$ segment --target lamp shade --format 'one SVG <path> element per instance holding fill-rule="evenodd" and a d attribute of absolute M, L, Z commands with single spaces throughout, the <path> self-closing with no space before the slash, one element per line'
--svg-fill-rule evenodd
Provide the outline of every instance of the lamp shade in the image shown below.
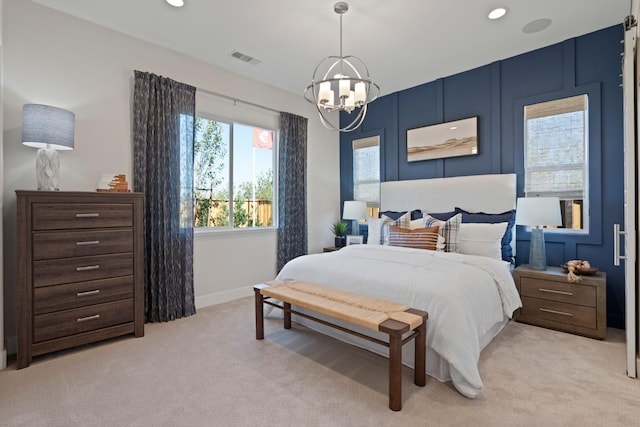
<path fill-rule="evenodd" d="M 345 201 L 344 204 L 343 215 L 343 219 L 357 220 L 362 219 L 367 217 L 367 211 L 366 202 L 362 201 Z"/>
<path fill-rule="evenodd" d="M 519 225 L 530 226 L 557 226 L 562 225 L 562 221 L 560 209 L 560 202 L 558 197 L 526 197 L 517 199 L 517 205 L 515 223 Z"/>
<path fill-rule="evenodd" d="M 75 117 L 74 113 L 57 107 L 38 104 L 25 104 L 23 107 L 23 118 L 22 141 L 24 145 L 36 148 L 44 148 L 48 147 L 57 150 L 72 150 L 74 147 L 74 129 Z"/>

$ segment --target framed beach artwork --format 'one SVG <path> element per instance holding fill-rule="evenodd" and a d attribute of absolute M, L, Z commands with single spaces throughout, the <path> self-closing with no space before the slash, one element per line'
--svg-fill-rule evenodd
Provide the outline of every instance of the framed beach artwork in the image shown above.
<path fill-rule="evenodd" d="M 478 155 L 477 138 L 477 117 L 472 117 L 455 121 L 407 130 L 407 161 L 410 162 L 426 160 L 461 156 L 474 155 Z"/>

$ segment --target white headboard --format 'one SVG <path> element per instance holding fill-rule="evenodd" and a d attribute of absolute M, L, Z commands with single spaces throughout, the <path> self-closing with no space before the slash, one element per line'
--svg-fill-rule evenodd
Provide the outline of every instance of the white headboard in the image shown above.
<path fill-rule="evenodd" d="M 382 182 L 381 187 L 381 211 L 387 210 L 404 211 L 416 209 L 421 209 L 428 212 L 444 212 L 451 211 L 458 207 L 473 212 L 499 213 L 514 209 L 516 205 L 516 174 L 491 174 L 487 175 L 464 176 L 456 177 Z"/>
<path fill-rule="evenodd" d="M 501 213 L 516 208 L 516 174 L 490 174 L 486 175 L 464 176 L 456 177 L 382 182 L 381 187 L 381 211 L 389 210 L 396 211 L 408 211 L 416 209 L 436 213 L 453 211 L 456 206 L 470 212 Z M 513 227 L 512 250 L 515 257 L 515 227 Z"/>

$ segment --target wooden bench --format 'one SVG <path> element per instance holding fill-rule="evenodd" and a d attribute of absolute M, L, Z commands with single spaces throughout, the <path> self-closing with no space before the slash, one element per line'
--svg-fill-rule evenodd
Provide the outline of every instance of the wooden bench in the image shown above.
<path fill-rule="evenodd" d="M 389 409 L 396 411 L 402 410 L 402 346 L 415 338 L 415 358 L 414 383 L 422 388 L 426 383 L 426 321 L 429 313 L 402 305 L 359 295 L 312 283 L 299 281 L 272 281 L 254 286 L 255 298 L 256 340 L 264 340 L 264 303 L 282 309 L 284 313 L 284 329 L 291 329 L 291 313 L 300 316 L 379 344 L 389 348 Z M 361 333 L 293 309 L 292 305 L 299 307 L 372 330 L 388 334 L 388 342 Z M 280 300 L 282 305 L 269 300 L 272 298 Z"/>

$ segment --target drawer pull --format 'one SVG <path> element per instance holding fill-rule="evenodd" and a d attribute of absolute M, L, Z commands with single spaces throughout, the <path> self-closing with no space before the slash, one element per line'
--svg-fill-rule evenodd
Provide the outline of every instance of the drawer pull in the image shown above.
<path fill-rule="evenodd" d="M 98 265 L 90 265 L 92 266 L 77 267 L 76 270 L 78 272 L 88 271 L 95 270 L 99 269 L 101 267 Z"/>
<path fill-rule="evenodd" d="M 82 322 L 99 319 L 100 317 L 99 313 L 94 315 L 88 316 L 80 318 L 77 318 L 77 323 Z"/>
<path fill-rule="evenodd" d="M 76 242 L 76 245 L 79 246 L 97 245 L 101 244 L 99 240 L 95 240 L 93 241 L 84 241 Z"/>
<path fill-rule="evenodd" d="M 549 313 L 567 316 L 571 317 L 574 315 L 571 313 L 563 312 L 549 309 L 543 308 L 539 308 L 539 311 L 547 312 Z"/>
<path fill-rule="evenodd" d="M 542 288 L 539 288 L 538 291 L 543 292 L 551 293 L 556 294 L 564 295 L 573 296 L 573 293 L 571 292 L 560 291 Z"/>
<path fill-rule="evenodd" d="M 75 216 L 77 218 L 95 218 L 100 216 L 100 214 L 98 213 L 76 213 Z"/>
<path fill-rule="evenodd" d="M 77 294 L 77 297 L 79 297 L 93 295 L 100 293 L 100 290 L 98 289 L 94 290 L 82 292 L 78 292 Z"/>

